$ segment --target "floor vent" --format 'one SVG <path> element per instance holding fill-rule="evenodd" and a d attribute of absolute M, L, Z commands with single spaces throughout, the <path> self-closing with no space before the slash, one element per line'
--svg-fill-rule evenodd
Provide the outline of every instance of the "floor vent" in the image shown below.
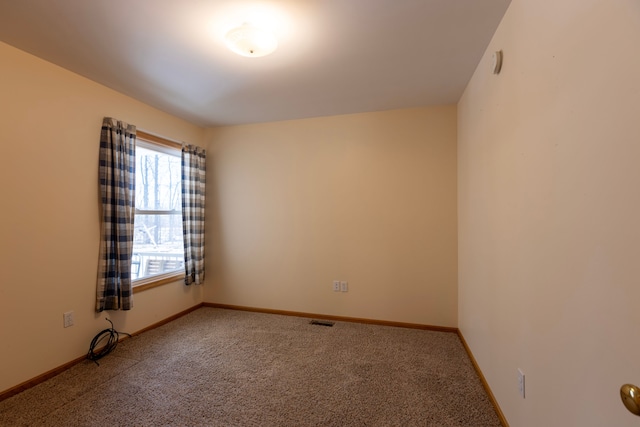
<path fill-rule="evenodd" d="M 328 321 L 324 320 L 311 320 L 309 323 L 313 325 L 327 326 L 330 327 L 334 326 L 335 322 Z"/>

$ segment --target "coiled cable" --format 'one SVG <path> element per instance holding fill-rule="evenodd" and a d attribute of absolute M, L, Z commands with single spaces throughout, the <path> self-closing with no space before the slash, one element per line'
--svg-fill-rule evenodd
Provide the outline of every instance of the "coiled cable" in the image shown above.
<path fill-rule="evenodd" d="M 89 350 L 86 358 L 93 361 L 99 366 L 98 360 L 110 353 L 116 348 L 119 340 L 119 332 L 114 329 L 112 321 L 108 318 L 105 319 L 111 324 L 111 328 L 105 329 L 96 335 L 91 342 Z M 131 337 L 131 335 L 123 332 L 127 336 Z M 104 343 L 105 339 L 107 343 Z"/>

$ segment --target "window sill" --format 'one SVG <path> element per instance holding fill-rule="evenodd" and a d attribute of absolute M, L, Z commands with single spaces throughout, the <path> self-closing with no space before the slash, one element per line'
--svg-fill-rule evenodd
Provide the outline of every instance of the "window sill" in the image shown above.
<path fill-rule="evenodd" d="M 137 280 L 133 283 L 133 292 L 134 294 L 170 283 L 176 282 L 184 279 L 184 270 L 180 271 L 177 271 L 161 275 L 150 277 L 145 279 Z"/>

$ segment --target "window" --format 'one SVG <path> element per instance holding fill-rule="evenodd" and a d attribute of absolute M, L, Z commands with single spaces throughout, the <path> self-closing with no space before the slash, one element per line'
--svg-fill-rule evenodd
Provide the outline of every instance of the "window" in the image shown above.
<path fill-rule="evenodd" d="M 134 236 L 132 262 L 132 277 L 135 286 L 168 276 L 184 270 L 184 253 L 182 223 L 181 192 L 181 153 L 179 149 L 146 141 L 139 136 L 136 145 L 136 182 Z"/>

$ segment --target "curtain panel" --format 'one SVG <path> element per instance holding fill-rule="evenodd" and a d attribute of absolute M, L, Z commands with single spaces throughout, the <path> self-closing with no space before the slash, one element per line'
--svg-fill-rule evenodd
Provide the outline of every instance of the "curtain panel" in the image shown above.
<path fill-rule="evenodd" d="M 186 144 L 182 145 L 182 208 L 185 266 L 185 284 L 189 285 L 193 283 L 200 284 L 204 282 L 204 244 L 205 192 L 206 150 L 196 146 Z"/>
<path fill-rule="evenodd" d="M 104 118 L 101 131 L 99 169 L 99 181 L 101 200 L 101 236 L 96 308 L 98 312 L 105 310 L 130 310 L 133 305 L 133 296 L 131 280 L 131 264 L 134 230 L 135 194 L 135 155 L 136 127 L 112 118 Z"/>

